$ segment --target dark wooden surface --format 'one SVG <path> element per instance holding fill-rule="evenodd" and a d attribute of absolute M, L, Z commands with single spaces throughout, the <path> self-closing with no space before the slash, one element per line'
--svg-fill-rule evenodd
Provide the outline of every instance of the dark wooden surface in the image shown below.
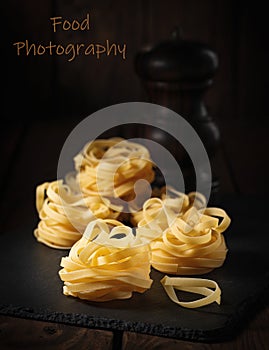
<path fill-rule="evenodd" d="M 80 327 L 68 326 L 62 324 L 58 324 L 46 322 L 42 322 L 9 317 L 0 316 L 0 343 L 1 349 L 45 349 L 78 349 L 85 350 L 90 348 L 100 350 L 106 349 L 111 350 L 113 349 L 113 336 L 112 332 L 88 329 Z"/>

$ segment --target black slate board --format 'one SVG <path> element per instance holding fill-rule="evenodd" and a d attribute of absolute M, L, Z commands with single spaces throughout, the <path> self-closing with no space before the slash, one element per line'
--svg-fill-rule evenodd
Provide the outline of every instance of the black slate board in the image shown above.
<path fill-rule="evenodd" d="M 0 256 L 0 272 L 2 279 L 0 286 L 0 294 L 1 298 L 0 313 L 20 317 L 57 322 L 81 326 L 114 330 L 124 330 L 188 340 L 212 342 L 224 340 L 233 337 L 246 324 L 249 319 L 263 303 L 269 290 L 269 237 L 266 222 L 266 207 L 260 199 L 255 202 L 246 199 L 230 200 L 223 206 L 232 218 L 232 224 L 225 234 L 226 240 L 229 250 L 224 266 L 208 274 L 199 277 L 209 278 L 217 281 L 222 290 L 222 302 L 220 306 L 215 303 L 198 309 L 184 309 L 171 302 L 159 281 L 164 275 L 152 269 L 151 277 L 155 280 L 151 289 L 143 294 L 136 293 L 130 300 L 122 300 L 100 303 L 87 302 L 71 297 L 67 297 L 62 294 L 62 283 L 58 276 L 60 258 L 68 254 L 68 251 L 54 250 L 36 242 L 32 234 L 32 228 L 17 232 L 4 233 L 1 237 Z M 261 207 L 262 211 L 257 213 Z"/>

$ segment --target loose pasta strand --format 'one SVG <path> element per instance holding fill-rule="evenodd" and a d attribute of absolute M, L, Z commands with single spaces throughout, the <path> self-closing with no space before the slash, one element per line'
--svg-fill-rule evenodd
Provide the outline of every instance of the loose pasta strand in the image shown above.
<path fill-rule="evenodd" d="M 220 305 L 221 299 L 221 290 L 216 282 L 208 279 L 192 278 L 184 278 L 180 277 L 172 278 L 165 276 L 161 281 L 162 284 L 167 294 L 172 301 L 181 306 L 187 308 L 196 308 L 204 306 L 215 302 Z M 179 300 L 176 294 L 175 289 L 196 294 L 200 294 L 204 296 L 203 298 L 192 301 L 185 302 Z"/>

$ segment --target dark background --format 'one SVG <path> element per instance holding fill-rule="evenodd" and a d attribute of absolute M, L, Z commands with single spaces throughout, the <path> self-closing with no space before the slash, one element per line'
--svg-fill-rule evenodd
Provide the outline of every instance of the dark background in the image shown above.
<path fill-rule="evenodd" d="M 216 164 L 221 182 L 220 192 L 225 194 L 234 193 L 246 195 L 269 194 L 267 179 L 268 145 L 268 120 L 269 112 L 268 97 L 269 85 L 268 14 L 262 2 L 221 0 L 178 0 L 98 1 L 32 1 L 12 1 L 1 2 L 4 49 L 2 55 L 5 62 L 2 66 L 4 85 L 4 96 L 2 108 L 1 149 L 2 170 L 0 179 L 1 189 L 2 214 L 1 227 L 5 229 L 33 220 L 35 188 L 38 183 L 55 179 L 59 153 L 66 137 L 77 123 L 96 110 L 117 103 L 135 101 L 148 101 L 140 81 L 134 70 L 134 57 L 143 46 L 160 42 L 168 37 L 175 26 L 180 26 L 186 39 L 201 41 L 211 46 L 219 56 L 219 66 L 212 85 L 205 97 L 208 108 L 218 125 L 222 136 L 222 145 Z M 82 56 L 69 63 L 65 57 L 50 56 L 18 57 L 13 42 L 27 40 L 37 43 L 46 43 L 50 40 L 60 43 L 85 42 L 101 43 L 108 39 L 112 42 L 127 43 L 127 58 L 115 57 L 103 57 L 99 60 L 92 56 Z M 91 17 L 91 29 L 87 32 L 64 32 L 59 30 L 54 34 L 49 17 L 60 16 L 69 19 L 83 19 L 88 11 Z"/>

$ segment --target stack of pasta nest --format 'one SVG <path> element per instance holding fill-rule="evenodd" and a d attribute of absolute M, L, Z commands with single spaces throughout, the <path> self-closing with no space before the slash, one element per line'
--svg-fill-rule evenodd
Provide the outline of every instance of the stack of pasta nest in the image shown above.
<path fill-rule="evenodd" d="M 65 181 L 60 180 L 38 186 L 36 202 L 40 220 L 34 234 L 37 240 L 53 248 L 70 249 L 69 255 L 62 258 L 59 276 L 64 283 L 63 294 L 95 301 L 130 298 L 133 292 L 143 293 L 151 287 L 152 281 L 150 277 L 151 267 L 167 274 L 178 275 L 198 275 L 207 273 L 223 264 L 226 258 L 227 250 L 223 233 L 230 224 L 230 219 L 223 209 L 206 207 L 206 198 L 201 194 L 196 192 L 184 194 L 168 186 L 153 192 L 152 197 L 146 200 L 139 211 L 131 204 L 127 217 L 122 203 L 131 203 L 135 196 L 134 187 L 137 181 L 142 179 L 152 184 L 154 177 L 154 164 L 147 149 L 143 145 L 118 138 L 105 140 L 96 140 L 88 143 L 74 159 L 76 173 L 66 176 Z M 181 306 L 196 307 L 213 301 L 220 302 L 220 290 L 214 281 L 204 280 L 186 278 L 176 279 L 166 276 L 161 281 L 170 298 Z M 202 301 L 185 303 L 178 300 L 173 288 L 200 293 L 206 297 Z"/>

